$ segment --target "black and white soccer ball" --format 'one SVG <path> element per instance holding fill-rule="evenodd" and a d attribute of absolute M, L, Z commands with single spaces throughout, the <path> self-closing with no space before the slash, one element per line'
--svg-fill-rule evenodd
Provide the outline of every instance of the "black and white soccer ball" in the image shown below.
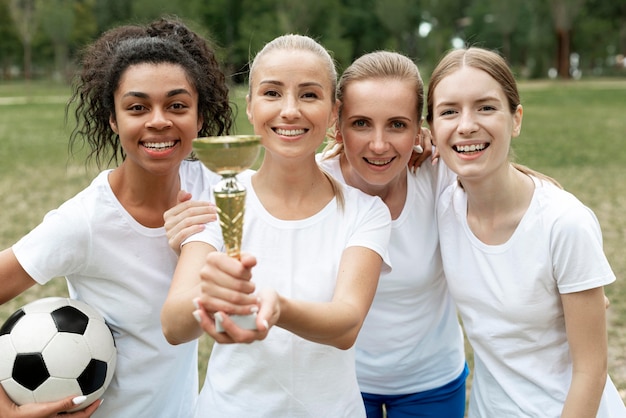
<path fill-rule="evenodd" d="M 117 354 L 113 336 L 103 317 L 94 309 L 85 303 L 77 300 L 58 297 L 50 297 L 37 300 L 20 308 L 9 317 L 0 329 L 0 383 L 11 400 L 19 405 L 33 403 L 54 401 L 73 395 L 87 397 L 86 401 L 73 410 L 82 409 L 99 399 L 110 383 L 115 369 Z"/>

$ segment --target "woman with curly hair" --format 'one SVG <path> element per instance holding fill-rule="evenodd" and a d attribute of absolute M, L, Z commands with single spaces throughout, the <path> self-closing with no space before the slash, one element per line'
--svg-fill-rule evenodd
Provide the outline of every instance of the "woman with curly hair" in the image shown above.
<path fill-rule="evenodd" d="M 67 109 L 73 106 L 76 125 L 69 140 L 75 147 L 82 139 L 91 149 L 89 157 L 99 163 L 120 163 L 115 168 L 102 171 L 87 188 L 47 215 L 41 224 L 14 245 L 0 253 L 0 302 L 4 303 L 36 284 L 43 284 L 55 277 L 65 276 L 71 297 L 84 301 L 102 313 L 112 330 L 118 350 L 118 361 L 113 380 L 104 394 L 105 403 L 95 402 L 86 409 L 67 416 L 130 417 L 191 417 L 198 391 L 197 345 L 195 341 L 177 346 L 168 345 L 161 331 L 159 313 L 168 291 L 178 256 L 168 247 L 163 217 L 165 211 L 175 205 L 181 188 L 188 191 L 197 199 L 207 200 L 210 185 L 221 178 L 204 168 L 200 162 L 188 160 L 192 150 L 192 139 L 198 136 L 229 134 L 232 118 L 225 79 L 209 43 L 177 20 L 162 19 L 145 26 L 124 26 L 110 30 L 85 50 L 80 73 Z M 77 397 L 47 404 L 16 406 L 0 389 L 0 417 L 44 417 L 75 408 L 84 398 Z"/>

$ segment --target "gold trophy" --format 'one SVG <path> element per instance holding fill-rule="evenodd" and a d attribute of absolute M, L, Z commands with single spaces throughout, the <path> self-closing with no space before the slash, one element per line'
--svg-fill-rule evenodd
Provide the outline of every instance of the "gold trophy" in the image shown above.
<path fill-rule="evenodd" d="M 232 135 L 228 136 L 199 137 L 193 140 L 192 145 L 197 158 L 212 171 L 222 176 L 221 180 L 214 186 L 213 191 L 226 252 L 230 257 L 239 258 L 242 238 L 243 222 L 245 208 L 246 188 L 236 179 L 236 175 L 249 168 L 254 164 L 260 154 L 260 136 L 254 135 Z M 256 329 L 256 314 L 249 315 L 231 315 L 230 318 L 238 324 L 241 328 Z M 216 328 L 218 332 L 223 332 L 220 321 L 216 321 Z"/>

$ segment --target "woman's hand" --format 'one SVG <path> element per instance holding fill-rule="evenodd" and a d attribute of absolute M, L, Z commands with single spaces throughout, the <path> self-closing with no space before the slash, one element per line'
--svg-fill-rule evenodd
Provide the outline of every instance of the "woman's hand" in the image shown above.
<path fill-rule="evenodd" d="M 178 192 L 177 201 L 177 205 L 165 212 L 164 217 L 166 233 L 170 247 L 179 255 L 182 242 L 190 236 L 203 230 L 206 223 L 217 221 L 217 209 L 214 203 L 201 201 L 194 201 L 190 200 L 193 195 L 183 190 Z"/>
<path fill-rule="evenodd" d="M 82 410 L 71 413 L 66 412 L 76 407 L 86 400 L 83 396 L 73 397 L 68 397 L 59 401 L 43 403 L 32 403 L 19 406 L 12 402 L 0 385 L 0 417 L 5 418 L 43 418 L 56 417 L 79 418 L 87 418 L 91 416 L 100 405 L 103 400 L 98 400 Z"/>
<path fill-rule="evenodd" d="M 200 304 L 200 299 L 193 302 L 197 304 L 198 309 L 194 312 L 194 316 L 199 323 L 202 329 L 210 335 L 216 341 L 223 344 L 236 343 L 249 343 L 265 339 L 271 326 L 276 323 L 280 314 L 280 306 L 278 294 L 272 289 L 266 289 L 259 293 L 258 302 L 260 308 L 253 309 L 253 311 L 259 310 L 256 316 L 256 329 L 248 329 L 242 328 L 227 314 L 223 312 L 216 312 L 212 315 L 207 312 Z M 218 332 L 216 328 L 216 319 L 219 318 L 222 331 Z"/>
<path fill-rule="evenodd" d="M 432 134 L 428 128 L 422 127 L 419 136 L 419 142 L 414 145 L 411 157 L 408 164 L 409 170 L 414 173 L 420 165 L 432 155 L 432 163 L 433 165 L 437 163 L 439 158 L 438 150 L 433 153 L 432 138 Z"/>

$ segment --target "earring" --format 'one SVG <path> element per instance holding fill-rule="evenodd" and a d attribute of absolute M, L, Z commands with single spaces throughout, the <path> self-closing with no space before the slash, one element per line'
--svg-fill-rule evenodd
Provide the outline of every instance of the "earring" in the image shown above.
<path fill-rule="evenodd" d="M 423 149 L 421 145 L 414 145 L 413 148 L 414 151 L 419 154 L 423 153 L 424 150 Z"/>

